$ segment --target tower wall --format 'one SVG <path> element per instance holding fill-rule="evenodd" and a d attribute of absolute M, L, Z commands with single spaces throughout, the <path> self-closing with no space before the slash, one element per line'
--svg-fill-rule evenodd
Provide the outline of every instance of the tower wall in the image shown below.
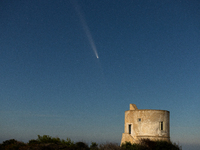
<path fill-rule="evenodd" d="M 136 104 L 134 108 L 133 106 L 135 105 L 131 104 L 130 105 L 130 110 L 126 111 L 125 112 L 125 117 L 124 132 L 122 135 L 122 137 L 121 144 L 127 141 L 127 142 L 136 143 L 142 138 L 148 138 L 152 140 L 162 140 L 169 141 L 170 139 L 170 125 L 169 127 L 170 121 L 170 112 L 165 110 L 155 110 L 141 109 L 137 109 Z"/>

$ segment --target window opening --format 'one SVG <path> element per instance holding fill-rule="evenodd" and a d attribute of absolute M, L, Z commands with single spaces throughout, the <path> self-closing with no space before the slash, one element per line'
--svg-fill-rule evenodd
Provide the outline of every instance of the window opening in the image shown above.
<path fill-rule="evenodd" d="M 131 134 L 131 124 L 129 124 L 129 134 Z"/>
<path fill-rule="evenodd" d="M 160 122 L 160 130 L 164 130 L 163 122 Z"/>

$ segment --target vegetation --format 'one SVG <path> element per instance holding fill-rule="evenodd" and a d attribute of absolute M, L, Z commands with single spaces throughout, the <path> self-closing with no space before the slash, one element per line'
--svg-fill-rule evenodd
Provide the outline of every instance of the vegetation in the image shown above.
<path fill-rule="evenodd" d="M 182 149 L 181 146 L 180 146 L 175 143 L 164 141 L 154 141 L 147 139 L 142 139 L 139 144 L 132 144 L 129 142 L 127 142 L 121 145 L 121 149 L 124 150 L 180 150 Z"/>
<path fill-rule="evenodd" d="M 177 145 L 176 143 L 161 141 L 152 141 L 148 139 L 145 139 L 141 140 L 139 144 L 132 144 L 129 142 L 123 143 L 121 146 L 117 144 L 113 143 L 107 143 L 98 145 L 98 144 L 94 142 L 93 141 L 89 147 L 87 143 L 81 142 L 77 142 L 75 143 L 68 138 L 65 140 L 58 138 L 51 137 L 47 135 L 43 135 L 43 136 L 38 135 L 38 137 L 35 141 L 34 139 L 28 141 L 30 142 L 27 143 L 21 142 L 14 139 L 7 140 L 0 144 L 0 150 L 181 150 L 181 146 Z"/>

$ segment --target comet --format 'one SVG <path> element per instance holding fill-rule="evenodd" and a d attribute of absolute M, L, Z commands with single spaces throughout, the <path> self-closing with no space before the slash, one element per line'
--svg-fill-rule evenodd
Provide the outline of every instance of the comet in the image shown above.
<path fill-rule="evenodd" d="M 78 15 L 83 28 L 85 33 L 87 37 L 91 47 L 97 59 L 99 59 L 99 58 L 96 46 L 94 41 L 92 35 L 88 26 L 85 18 L 83 12 L 81 12 L 81 8 L 80 7 L 76 1 L 73 1 L 75 6 L 76 11 Z"/>

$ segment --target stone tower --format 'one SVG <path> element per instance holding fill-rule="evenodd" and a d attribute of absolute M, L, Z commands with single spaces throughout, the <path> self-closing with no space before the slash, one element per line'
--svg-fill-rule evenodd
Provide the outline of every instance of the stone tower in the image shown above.
<path fill-rule="evenodd" d="M 147 138 L 151 140 L 161 140 L 170 141 L 170 112 L 165 110 L 156 110 L 142 109 L 138 109 L 136 105 L 134 104 L 130 104 L 130 110 L 126 111 L 125 110 L 125 115 L 124 132 L 122 135 L 121 144 L 125 142 L 138 143 L 140 139 Z"/>

